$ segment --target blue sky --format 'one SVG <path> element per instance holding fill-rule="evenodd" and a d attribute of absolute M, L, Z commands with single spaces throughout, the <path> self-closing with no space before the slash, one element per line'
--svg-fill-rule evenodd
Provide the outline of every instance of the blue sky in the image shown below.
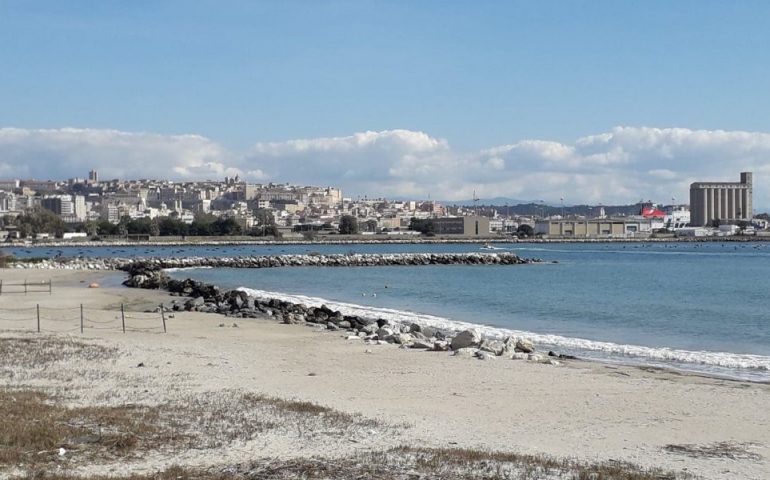
<path fill-rule="evenodd" d="M 746 132 L 760 135 L 770 131 L 770 2 L 664 1 L 457 2 L 449 1 L 44 1 L 0 0 L 0 128 L 13 129 L 14 140 L 0 141 L 0 161 L 6 162 L 0 173 L 40 175 L 30 161 L 63 169 L 78 141 L 59 145 L 40 132 L 61 136 L 60 129 L 73 128 L 88 139 L 107 131 L 152 136 L 174 145 L 193 134 L 213 149 L 206 157 L 176 159 L 164 149 L 150 155 L 169 154 L 168 165 L 182 176 L 213 175 L 228 171 L 252 172 L 254 178 L 282 181 L 307 181 L 296 169 L 308 164 L 308 178 L 336 158 L 320 161 L 289 155 L 296 167 L 285 172 L 273 166 L 284 161 L 264 153 L 267 144 L 343 139 L 365 132 L 405 132 L 406 137 L 424 133 L 439 143 L 448 163 L 469 165 L 490 149 L 537 140 L 576 148 L 583 138 L 611 134 L 614 127 L 684 129 L 694 132 Z M 392 173 L 413 155 L 414 142 L 406 141 L 407 146 L 386 146 L 395 156 L 363 150 L 349 162 L 384 162 L 391 167 L 370 172 L 386 176 L 364 187 L 384 185 L 380 194 L 444 194 L 464 195 L 477 187 L 496 193 L 558 198 L 582 177 L 569 177 L 547 189 L 529 191 L 482 179 L 460 182 L 398 184 Z M 757 142 L 753 136 L 750 145 L 738 146 L 723 171 L 693 168 L 690 161 L 671 158 L 651 169 L 673 171 L 669 189 L 682 198 L 681 186 L 703 174 L 736 176 L 741 168 L 753 168 L 765 179 L 761 154 L 747 160 L 745 150 Z M 636 201 L 646 193 L 626 184 L 606 193 L 583 191 L 580 198 Z M 111 167 L 109 146 L 77 152 L 94 163 L 101 154 L 107 171 L 133 176 L 139 173 Z M 347 190 L 363 189 L 362 172 L 346 164 L 336 173 Z M 18 130 L 40 134 L 36 144 L 19 143 Z M 504 157 L 504 169 L 528 162 Z M 535 160 L 529 170 L 516 169 L 516 178 L 538 170 Z M 574 175 L 596 175 L 591 167 Z M 654 189 L 649 195 L 672 196 Z"/>

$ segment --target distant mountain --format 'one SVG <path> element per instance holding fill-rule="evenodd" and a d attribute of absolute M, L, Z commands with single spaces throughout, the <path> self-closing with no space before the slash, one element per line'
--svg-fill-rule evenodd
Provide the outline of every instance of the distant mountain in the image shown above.
<path fill-rule="evenodd" d="M 505 197 L 494 197 L 492 198 L 481 198 L 475 203 L 473 199 L 465 200 L 438 200 L 438 202 L 444 205 L 471 206 L 476 204 L 480 205 L 495 206 L 516 205 L 518 204 L 535 203 L 527 200 L 514 199 Z"/>
<path fill-rule="evenodd" d="M 602 207 L 607 216 L 626 216 L 639 214 L 641 209 L 641 204 L 621 205 L 584 205 L 556 206 L 538 202 L 516 203 L 505 205 L 487 203 L 490 201 L 481 200 L 476 207 L 481 215 L 490 215 L 492 209 L 503 215 L 540 216 L 549 216 L 556 215 L 594 217 L 598 216 Z M 461 206 L 457 204 L 448 203 L 449 209 L 453 211 L 452 206 Z M 472 204 L 468 204 L 465 206 L 472 206 Z"/>

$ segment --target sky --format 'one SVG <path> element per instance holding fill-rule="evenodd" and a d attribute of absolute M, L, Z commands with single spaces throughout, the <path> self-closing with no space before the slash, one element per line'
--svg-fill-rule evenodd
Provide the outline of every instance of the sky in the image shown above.
<path fill-rule="evenodd" d="M 692 181 L 737 181 L 740 171 L 755 171 L 755 205 L 770 208 L 770 27 L 770 2 L 573 0 L 551 1 L 404 1 L 70 0 L 66 1 L 0 0 L 0 178 L 69 178 L 97 168 L 102 178 L 215 179 L 237 174 L 249 181 L 341 186 L 345 195 L 454 199 L 502 197 L 570 204 L 686 201 Z"/>

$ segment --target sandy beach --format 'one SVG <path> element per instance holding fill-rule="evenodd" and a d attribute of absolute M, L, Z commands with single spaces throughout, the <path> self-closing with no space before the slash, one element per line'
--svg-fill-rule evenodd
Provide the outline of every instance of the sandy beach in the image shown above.
<path fill-rule="evenodd" d="M 590 462 L 622 461 L 710 478 L 770 478 L 770 385 L 711 378 L 665 371 L 570 360 L 558 366 L 500 359 L 485 361 L 453 357 L 447 353 L 406 350 L 393 345 L 367 346 L 359 340 L 346 340 L 341 332 L 327 332 L 306 326 L 280 324 L 270 319 L 233 319 L 214 314 L 175 312 L 166 318 L 167 333 L 162 333 L 160 314 L 142 313 L 171 298 L 164 292 L 117 287 L 117 273 L 37 270 L 0 270 L 4 283 L 53 281 L 52 293 L 0 294 L 0 334 L 3 339 L 69 338 L 115 352 L 106 360 L 88 361 L 75 355 L 40 369 L 4 355 L 0 369 L 2 387 L 42 390 L 71 405 L 163 405 L 196 396 L 210 398 L 220 393 L 239 392 L 313 403 L 355 416 L 362 428 L 314 437 L 291 429 L 276 429 L 248 440 L 239 439 L 217 448 L 195 448 L 170 456 L 150 453 L 137 458 L 74 463 L 70 467 L 78 474 L 145 473 L 159 471 L 171 465 L 212 466 L 263 458 L 325 457 L 340 458 L 355 452 L 381 450 L 401 445 L 479 449 L 577 459 Z M 36 304 L 44 311 L 40 333 L 35 332 L 36 320 L 18 309 L 34 312 Z M 88 320 L 83 333 L 79 332 L 79 308 L 82 303 Z M 129 331 L 121 333 L 120 305 L 124 303 Z M 100 282 L 101 288 L 87 288 L 91 282 Z"/>

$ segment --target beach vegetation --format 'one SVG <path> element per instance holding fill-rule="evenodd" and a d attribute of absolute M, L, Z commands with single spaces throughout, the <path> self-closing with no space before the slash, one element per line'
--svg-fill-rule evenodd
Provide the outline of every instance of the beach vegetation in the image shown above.
<path fill-rule="evenodd" d="M 29 479 L 66 480 L 171 480 L 181 479 L 200 480 L 248 479 L 285 480 L 298 478 L 311 479 L 334 479 L 349 480 L 367 478 L 382 480 L 400 480 L 408 478 L 419 478 L 425 480 L 435 480 L 451 478 L 463 479 L 506 480 L 566 479 L 575 480 L 663 480 L 690 479 L 694 477 L 684 471 L 680 473 L 656 469 L 647 469 L 620 462 L 595 463 L 583 463 L 572 460 L 561 460 L 539 455 L 525 455 L 466 449 L 437 449 L 413 447 L 398 447 L 383 451 L 365 452 L 341 457 L 327 458 L 318 456 L 281 459 L 256 459 L 235 464 L 193 468 L 176 465 L 155 473 L 110 477 L 95 475 L 84 477 L 77 477 L 66 474 L 43 474 L 24 477 Z"/>

